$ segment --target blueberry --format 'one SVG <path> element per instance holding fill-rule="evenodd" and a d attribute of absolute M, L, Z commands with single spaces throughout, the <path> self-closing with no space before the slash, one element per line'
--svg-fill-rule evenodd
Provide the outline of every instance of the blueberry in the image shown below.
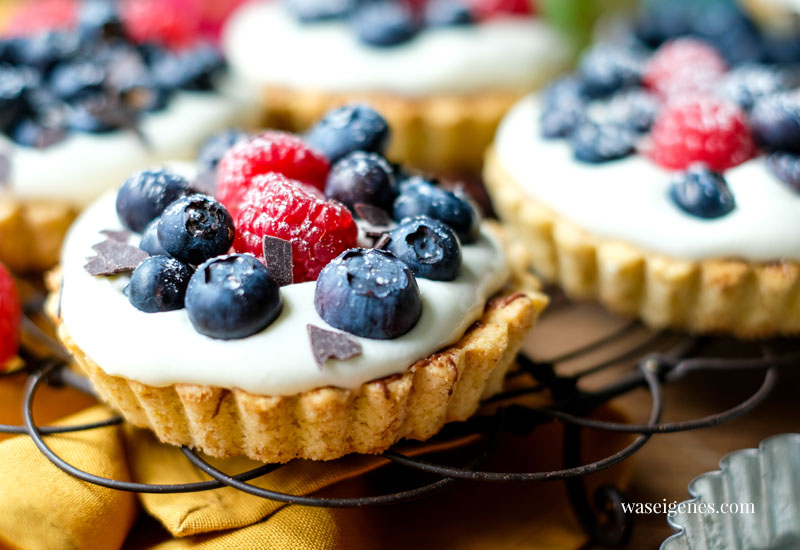
<path fill-rule="evenodd" d="M 645 56 L 635 48 L 616 44 L 605 44 L 601 43 L 588 50 L 581 59 L 578 73 L 582 80 L 585 92 L 591 97 L 595 98 L 608 96 L 622 89 L 640 85 L 644 68 Z"/>
<path fill-rule="evenodd" d="M 190 193 L 189 183 L 181 176 L 165 169 L 152 169 L 142 171 L 130 177 L 123 185 L 118 193 L 116 201 L 116 208 L 120 219 L 125 227 L 137 233 L 142 232 L 151 221 L 159 217 L 168 205 Z"/>
<path fill-rule="evenodd" d="M 240 130 L 231 128 L 222 131 L 207 138 L 201 145 L 197 154 L 197 160 L 204 169 L 210 170 L 214 170 L 221 159 L 228 150 L 234 145 L 240 141 L 247 139 L 248 134 Z"/>
<path fill-rule="evenodd" d="M 635 35 L 643 42 L 652 48 L 656 48 L 668 39 L 690 34 L 693 30 L 692 22 L 695 15 L 691 2 L 684 0 L 671 0 L 666 2 L 659 0 L 653 0 L 647 2 L 635 25 Z"/>
<path fill-rule="evenodd" d="M 80 48 L 80 42 L 76 34 L 57 31 L 52 31 L 37 34 L 21 39 L 19 47 L 19 63 L 32 67 L 43 73 L 49 72 L 58 62 L 75 58 Z"/>
<path fill-rule="evenodd" d="M 154 59 L 152 69 L 152 74 L 155 81 L 161 88 L 168 90 L 182 89 L 182 90 L 205 91 L 214 89 L 213 80 L 224 66 L 222 58 L 218 51 L 208 44 L 202 44 L 199 46 L 176 53 L 163 52 Z"/>
<path fill-rule="evenodd" d="M 159 241 L 157 231 L 159 221 L 158 217 L 149 223 L 142 234 L 141 240 L 138 247 L 152 256 L 167 255 L 169 254 L 163 247 Z"/>
<path fill-rule="evenodd" d="M 27 93 L 29 84 L 23 72 L 10 67 L 0 66 L 0 131 L 6 131 L 24 116 L 32 113 L 27 98 Z"/>
<path fill-rule="evenodd" d="M 189 282 L 185 302 L 189 318 L 197 332 L 212 338 L 227 340 L 244 338 L 260 332 L 276 319 L 282 310 L 283 304 L 279 286 L 272 277 L 268 269 L 251 254 L 233 254 L 211 259 L 199 266 Z"/>
<path fill-rule="evenodd" d="M 600 124 L 614 124 L 635 132 L 643 133 L 649 131 L 660 109 L 661 105 L 657 97 L 642 89 L 630 89 L 614 95 L 606 102 L 593 102 L 587 111 L 589 119 Z"/>
<path fill-rule="evenodd" d="M 48 126 L 30 118 L 25 118 L 18 122 L 13 128 L 10 135 L 11 139 L 17 144 L 26 147 L 32 147 L 42 149 L 64 140 L 66 136 L 65 128 L 58 126 Z"/>
<path fill-rule="evenodd" d="M 393 207 L 393 218 L 399 221 L 409 217 L 426 216 L 436 219 L 450 226 L 460 238 L 461 242 L 466 244 L 474 242 L 478 235 L 479 221 L 479 216 L 475 208 L 464 194 L 458 191 L 449 191 L 421 180 L 417 180 L 404 185 L 401 193 L 395 201 Z"/>
<path fill-rule="evenodd" d="M 712 219 L 721 217 L 732 211 L 735 207 L 735 201 L 722 174 L 711 171 L 706 165 L 696 164 L 689 167 L 687 171 L 676 176 L 670 185 L 669 196 L 676 205 L 688 214 L 705 219 Z"/>
<path fill-rule="evenodd" d="M 167 207 L 162 214 L 158 224 L 157 233 L 159 242 L 170 255 L 192 265 L 197 265 L 209 259 L 227 253 L 233 244 L 234 234 L 234 226 L 233 219 L 224 206 L 209 196 L 200 194 L 195 194 L 178 199 Z"/>
<path fill-rule="evenodd" d="M 149 257 L 136 268 L 125 291 L 131 304 L 140 310 L 149 313 L 172 311 L 184 308 L 184 300 L 188 285 L 192 276 L 191 268 L 177 260 L 163 255 Z"/>
<path fill-rule="evenodd" d="M 325 189 L 326 197 L 340 201 L 353 211 L 356 203 L 366 203 L 380 208 L 387 211 L 391 211 L 395 195 L 395 182 L 391 167 L 385 159 L 378 154 L 356 151 L 337 161 L 330 170 Z"/>
<path fill-rule="evenodd" d="M 767 159 L 767 165 L 773 174 L 780 180 L 796 191 L 800 192 L 800 155 L 786 152 L 774 152 L 769 155 Z"/>
<path fill-rule="evenodd" d="M 787 90 L 787 86 L 782 74 L 774 68 L 763 65 L 743 65 L 727 73 L 722 82 L 719 93 L 722 97 L 737 104 L 746 111 L 750 111 L 754 106 L 756 102 L 764 98 Z"/>
<path fill-rule="evenodd" d="M 575 105 L 583 105 L 588 101 L 589 97 L 585 85 L 582 80 L 575 76 L 571 75 L 556 80 L 545 88 L 542 93 L 543 103 L 549 107 L 556 108 L 560 108 Z"/>
<path fill-rule="evenodd" d="M 422 300 L 415 277 L 407 265 L 390 253 L 382 250 L 357 248 L 346 251 L 330 262 L 321 272 L 316 283 L 314 303 L 317 312 L 323 320 L 333 327 L 361 337 L 376 339 L 394 339 L 406 333 L 416 325 L 422 313 Z"/>
<path fill-rule="evenodd" d="M 800 152 L 800 96 L 796 93 L 783 93 L 767 97 L 761 100 L 757 101 L 750 114 L 750 126 L 757 141 L 768 149 L 783 150 L 794 152 Z"/>
<path fill-rule="evenodd" d="M 91 94 L 95 94 L 101 91 L 105 82 L 106 74 L 102 67 L 91 61 L 69 62 L 60 63 L 52 70 L 49 81 L 50 87 L 57 97 L 65 101 L 70 101 Z"/>
<path fill-rule="evenodd" d="M 542 110 L 540 116 L 540 131 L 543 137 L 550 139 L 567 137 L 586 119 L 585 111 L 588 98 L 583 83 L 575 77 L 565 77 L 550 85 L 543 93 Z"/>
<path fill-rule="evenodd" d="M 417 29 L 413 14 L 409 7 L 403 3 L 389 0 L 376 0 L 378 1 L 365 3 L 356 9 L 352 18 L 352 24 L 359 39 L 370 46 L 381 47 L 395 46 L 408 41 L 415 36 Z"/>
<path fill-rule="evenodd" d="M 570 143 L 575 158 L 581 161 L 589 163 L 601 163 L 626 157 L 634 153 L 636 141 L 635 133 L 615 124 L 599 124 L 592 122 L 587 122 L 580 125 L 573 133 L 570 139 Z"/>
<path fill-rule="evenodd" d="M 6 63 L 12 65 L 17 65 L 20 61 L 22 55 L 20 51 L 24 46 L 25 38 L 21 37 L 2 37 L 0 40 L 0 63 Z"/>
<path fill-rule="evenodd" d="M 339 19 L 349 16 L 352 12 L 356 4 L 356 0 L 282 0 L 288 11 L 290 11 L 301 23 L 309 23 Z"/>
<path fill-rule="evenodd" d="M 765 52 L 760 30 L 750 17 L 734 2 L 712 2 L 701 7 L 696 5 L 696 13 L 692 21 L 693 33 L 710 43 L 725 57 L 729 64 L 734 65 L 764 61 Z"/>
<path fill-rule="evenodd" d="M 586 115 L 583 106 L 575 105 L 570 107 L 558 108 L 545 106 L 541 113 L 539 122 L 541 136 L 547 139 L 555 139 L 569 137 L 575 130 L 579 126 L 585 121 Z"/>
<path fill-rule="evenodd" d="M 434 280 L 447 281 L 455 279 L 459 274 L 461 266 L 461 245 L 455 233 L 450 227 L 439 221 L 425 216 L 420 216 L 413 218 L 409 218 L 400 223 L 389 235 L 391 239 L 387 249 L 405 263 L 417 277 Z"/>
<path fill-rule="evenodd" d="M 773 63 L 784 64 L 795 64 L 800 62 L 800 37 L 795 33 L 790 33 L 784 34 L 774 33 L 763 36 L 762 38 L 766 61 Z"/>
<path fill-rule="evenodd" d="M 84 41 L 93 42 L 100 40 L 109 40 L 124 37 L 124 31 L 120 17 L 114 2 L 106 0 L 88 0 L 80 4 L 78 15 L 78 29 Z"/>
<path fill-rule="evenodd" d="M 110 132 L 119 128 L 119 123 L 103 117 L 96 111 L 102 110 L 102 106 L 107 100 L 100 97 L 90 97 L 90 98 L 71 104 L 67 110 L 66 121 L 68 127 L 72 130 L 77 132 L 92 133 L 97 134 Z"/>
<path fill-rule="evenodd" d="M 474 20 L 472 13 L 466 3 L 461 0 L 429 0 L 425 6 L 424 13 L 424 22 L 426 27 L 442 27 L 470 25 Z"/>
<path fill-rule="evenodd" d="M 333 163 L 349 153 L 358 150 L 383 154 L 389 138 L 390 131 L 386 120 L 372 108 L 366 105 L 356 104 L 350 104 L 330 111 L 314 126 L 310 129 L 306 137 L 307 144 L 322 153 Z"/>

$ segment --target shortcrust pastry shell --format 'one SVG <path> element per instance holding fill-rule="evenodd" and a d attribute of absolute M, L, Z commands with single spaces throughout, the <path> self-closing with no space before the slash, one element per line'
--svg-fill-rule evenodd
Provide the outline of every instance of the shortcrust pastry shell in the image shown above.
<path fill-rule="evenodd" d="M 800 7 L 796 4 L 792 5 L 788 2 L 776 0 L 743 0 L 743 4 L 748 11 L 754 16 L 757 21 L 766 27 L 767 32 L 775 32 L 780 34 L 789 35 L 800 31 Z"/>
<path fill-rule="evenodd" d="M 67 230 L 77 214 L 77 210 L 68 204 L 54 201 L 22 201 L 9 197 L 0 197 L 0 261 L 13 271 L 19 273 L 39 273 L 51 268 L 58 263 L 62 243 Z"/>
<path fill-rule="evenodd" d="M 524 95 L 524 91 L 511 91 L 412 97 L 387 93 L 331 93 L 291 89 L 269 86 L 264 91 L 265 126 L 280 128 L 300 133 L 321 119 L 329 109 L 353 102 L 368 103 L 386 118 L 391 129 L 391 140 L 387 156 L 393 161 L 422 170 L 444 175 L 467 175 L 479 173 L 483 160 L 483 153 L 492 140 L 499 122 L 511 106 Z"/>
<path fill-rule="evenodd" d="M 506 227 L 529 252 L 532 269 L 545 281 L 559 285 L 570 298 L 578 300 L 597 300 L 613 311 L 626 316 L 639 318 L 655 329 L 675 329 L 699 334 L 714 333 L 730 334 L 747 339 L 800 334 L 800 264 L 795 261 L 777 261 L 769 263 L 756 263 L 733 259 L 712 259 L 697 261 L 678 259 L 651 252 L 625 242 L 598 237 L 577 226 L 525 192 L 521 184 L 510 175 L 491 148 L 487 153 L 484 180 L 498 214 L 506 223 Z"/>
<path fill-rule="evenodd" d="M 548 300 L 537 289 L 538 283 L 530 276 L 515 278 L 504 291 L 488 302 L 484 314 L 457 343 L 411 365 L 406 372 L 366 383 L 354 390 L 326 387 L 287 396 L 262 396 L 235 389 L 185 384 L 156 387 L 108 374 L 77 346 L 58 317 L 58 271 L 50 276 L 52 292 L 47 309 L 58 325 L 58 336 L 75 359 L 78 367 L 89 377 L 100 398 L 117 410 L 132 424 L 152 430 L 163 443 L 188 446 L 217 457 L 245 455 L 252 459 L 271 463 L 286 462 L 296 458 L 330 460 L 351 453 L 379 453 L 403 438 L 425 440 L 436 434 L 447 422 L 463 420 L 475 413 L 481 400 L 500 391 L 506 374 L 521 346 L 524 337 Z"/>

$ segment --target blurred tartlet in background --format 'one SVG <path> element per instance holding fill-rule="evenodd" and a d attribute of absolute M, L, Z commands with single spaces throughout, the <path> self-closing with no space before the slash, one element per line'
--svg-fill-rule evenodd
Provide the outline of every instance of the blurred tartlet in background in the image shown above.
<path fill-rule="evenodd" d="M 56 263 L 63 234 L 78 211 L 105 189 L 119 185 L 131 171 L 171 158 L 191 158 L 204 138 L 222 128 L 244 124 L 251 120 L 254 103 L 229 77 L 219 51 L 201 34 L 201 17 L 182 6 L 186 2 L 129 1 L 123 2 L 45 0 L 17 5 L 6 20 L 0 42 L 0 248 L 0 259 L 15 271 L 42 271 Z"/>
<path fill-rule="evenodd" d="M 389 159 L 441 173 L 460 174 L 479 170 L 483 153 L 503 113 L 517 99 L 566 67 L 574 54 L 571 39 L 537 14 L 527 0 L 490 1 L 484 0 L 439 0 L 396 2 L 261 0 L 247 3 L 234 12 L 224 31 L 223 45 L 232 68 L 263 95 L 266 124 L 296 131 L 305 130 L 329 108 L 353 101 L 367 102 L 384 114 L 394 130 Z"/>

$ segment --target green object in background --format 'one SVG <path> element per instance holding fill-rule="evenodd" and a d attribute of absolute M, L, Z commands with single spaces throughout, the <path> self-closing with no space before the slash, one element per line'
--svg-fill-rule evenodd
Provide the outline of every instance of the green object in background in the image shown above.
<path fill-rule="evenodd" d="M 538 4 L 541 15 L 573 39 L 580 50 L 590 42 L 594 26 L 600 17 L 617 12 L 633 11 L 638 5 L 637 0 L 539 0 Z"/>

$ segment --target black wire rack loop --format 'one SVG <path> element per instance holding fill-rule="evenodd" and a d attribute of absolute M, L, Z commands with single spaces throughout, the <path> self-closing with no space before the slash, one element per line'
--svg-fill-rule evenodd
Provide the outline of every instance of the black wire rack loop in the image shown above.
<path fill-rule="evenodd" d="M 394 504 L 422 498 L 449 488 L 459 481 L 508 483 L 564 480 L 571 507 L 593 543 L 609 547 L 619 547 L 629 539 L 633 517 L 623 512 L 624 493 L 615 485 L 602 485 L 589 496 L 585 477 L 629 459 L 655 435 L 712 427 L 750 411 L 764 401 L 776 385 L 781 367 L 800 363 L 799 348 L 783 354 L 763 346 L 758 357 L 729 359 L 700 356 L 707 340 L 657 333 L 650 334 L 622 351 L 571 374 L 560 373 L 562 363 L 583 358 L 621 342 L 643 328 L 635 321 L 548 361 L 534 361 L 521 354 L 518 358 L 519 369 L 508 374 L 509 380 L 525 384 L 485 400 L 497 410 L 493 415 L 476 416 L 464 422 L 447 426 L 439 437 L 445 439 L 477 434 L 484 436 L 472 459 L 461 467 L 439 464 L 390 449 L 381 455 L 396 465 L 436 476 L 434 482 L 390 493 L 357 498 L 332 498 L 310 495 L 295 495 L 259 487 L 248 482 L 281 468 L 281 464 L 268 464 L 232 475 L 215 468 L 191 448 L 181 448 L 188 461 L 212 479 L 188 484 L 148 484 L 110 479 L 84 471 L 58 456 L 45 440 L 45 436 L 104 428 L 125 422 L 119 415 L 101 421 L 71 426 L 37 426 L 32 405 L 41 385 L 68 386 L 93 395 L 90 381 L 67 366 L 67 352 L 27 319 L 23 327 L 46 354 L 23 352 L 27 367 L 3 377 L 27 377 L 23 408 L 24 426 L 0 425 L 0 433 L 27 434 L 45 457 L 66 473 L 83 481 L 116 490 L 141 493 L 186 493 L 230 487 L 259 497 L 295 505 L 338 508 L 355 508 Z M 663 385 L 679 382 L 695 371 L 738 371 L 763 370 L 763 378 L 758 388 L 746 399 L 727 410 L 689 421 L 663 423 Z M 556 421 L 564 425 L 563 466 L 557 470 L 541 472 L 496 472 L 480 470 L 504 435 L 523 437 L 533 432 L 539 425 Z M 588 418 L 594 410 L 617 397 L 642 388 L 652 397 L 649 418 L 641 425 Z M 582 462 L 581 434 L 586 429 L 630 434 L 635 436 L 624 448 L 604 458 L 587 463 Z M 632 367 L 598 389 L 586 392 L 580 388 L 585 378 L 627 363 Z M 518 398 L 547 391 L 552 395 L 554 404 L 546 408 L 517 404 Z"/>

